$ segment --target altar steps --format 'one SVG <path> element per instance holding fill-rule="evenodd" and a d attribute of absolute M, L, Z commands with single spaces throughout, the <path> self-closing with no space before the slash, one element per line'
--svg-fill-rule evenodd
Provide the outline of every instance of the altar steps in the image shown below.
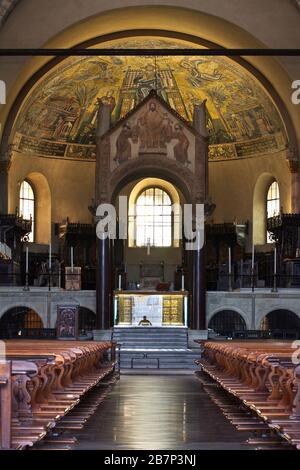
<path fill-rule="evenodd" d="M 113 340 L 120 344 L 120 366 L 122 371 L 131 370 L 139 371 L 144 370 L 174 370 L 187 369 L 192 370 L 197 368 L 193 361 L 200 358 L 200 353 L 199 348 L 191 349 L 188 348 L 188 329 L 185 327 L 131 327 L 114 327 L 113 332 Z"/>
<path fill-rule="evenodd" d="M 188 329 L 184 327 L 171 328 L 165 327 L 119 327 L 115 326 L 113 330 L 113 339 L 127 347 L 138 348 L 147 344 L 147 348 L 167 348 L 171 347 L 178 348 L 187 348 L 187 341 Z"/>

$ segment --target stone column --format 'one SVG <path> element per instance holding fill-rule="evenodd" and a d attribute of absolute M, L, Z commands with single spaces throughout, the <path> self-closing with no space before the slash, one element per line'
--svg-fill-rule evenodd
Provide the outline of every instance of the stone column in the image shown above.
<path fill-rule="evenodd" d="M 0 160 L 0 214 L 8 214 L 8 176 L 9 170 L 11 163 L 9 160 Z"/>
<path fill-rule="evenodd" d="M 193 251 L 193 271 L 192 294 L 192 318 L 190 324 L 190 328 L 198 330 L 202 330 L 206 329 L 206 295 L 205 256 L 205 246 L 201 249 L 197 249 Z"/>
<path fill-rule="evenodd" d="M 300 179 L 299 166 L 299 162 L 293 162 L 289 161 L 289 166 L 291 174 L 291 212 L 294 213 L 300 213 Z"/>
<path fill-rule="evenodd" d="M 108 330 L 112 325 L 111 313 L 112 309 L 111 302 L 112 304 L 111 291 L 111 242 L 109 238 L 102 240 L 97 238 L 97 256 L 96 297 L 97 325 L 96 324 L 97 329 Z"/>
<path fill-rule="evenodd" d="M 204 204 L 205 208 L 205 217 L 207 212 L 208 200 L 208 141 L 209 137 L 207 127 L 207 120 L 206 99 L 200 104 L 194 106 L 193 119 L 193 125 L 198 134 L 196 141 L 196 178 L 201 184 L 194 188 L 195 202 Z M 203 247 L 198 246 L 192 253 L 192 267 L 193 271 L 192 280 L 192 306 L 191 311 L 192 315 L 190 327 L 195 330 L 206 330 L 206 276 L 205 247 L 205 238 Z"/>
<path fill-rule="evenodd" d="M 111 327 L 112 321 L 112 297 L 111 274 L 112 252 L 111 241 L 108 237 L 104 240 L 97 238 L 96 267 L 96 329 L 107 330 Z M 109 202 L 107 192 L 107 156 L 104 149 L 106 144 L 102 139 L 105 133 L 109 130 L 111 121 L 111 107 L 102 100 L 98 100 L 98 115 L 96 132 L 97 146 L 95 185 L 95 194 L 96 208 L 100 203 Z"/>
<path fill-rule="evenodd" d="M 288 157 L 287 161 L 291 175 L 291 213 L 300 213 L 300 175 L 299 168 L 300 170 L 299 163 L 298 153 L 295 147 L 288 150 Z"/>

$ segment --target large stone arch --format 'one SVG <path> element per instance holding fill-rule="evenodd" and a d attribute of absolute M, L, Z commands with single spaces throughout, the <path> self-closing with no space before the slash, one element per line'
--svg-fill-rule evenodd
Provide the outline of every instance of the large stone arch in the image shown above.
<path fill-rule="evenodd" d="M 89 308 L 84 307 L 80 306 L 79 309 L 79 334 L 86 334 L 87 332 L 91 332 L 95 329 L 96 325 L 96 314 L 94 311 Z"/>
<path fill-rule="evenodd" d="M 265 319 L 266 325 L 266 329 L 276 330 L 293 329 L 300 330 L 300 315 L 296 313 L 288 307 L 283 306 L 280 308 L 272 309 L 267 313 L 265 313 L 261 318 L 259 327 L 262 328 Z"/>
<path fill-rule="evenodd" d="M 148 35 L 156 35 L 187 40 L 208 47 L 262 47 L 262 43 L 244 29 L 226 20 L 210 14 L 186 8 L 170 6 L 135 6 L 106 11 L 75 23 L 59 33 L 46 43 L 44 47 L 89 47 L 96 43 L 100 43 L 113 38 L 127 38 L 131 36 Z M 288 76 L 275 59 L 271 58 L 250 57 L 246 58 L 234 58 L 260 80 L 279 108 L 286 125 L 291 143 L 297 147 L 297 140 L 294 126 L 299 124 L 300 119 L 295 108 L 290 102 L 290 80 Z M 3 113 L 2 122 L 6 121 L 3 136 L 3 146 L 7 149 L 14 121 L 24 97 L 39 78 L 61 60 L 61 58 L 50 59 L 46 57 L 38 57 L 31 60 L 20 75 L 19 79 L 9 94 L 7 105 Z M 281 90 L 279 95 L 276 90 Z M 159 23 L 160 29 L 156 28 Z"/>
<path fill-rule="evenodd" d="M 273 305 L 268 308 L 263 310 L 260 314 L 256 316 L 256 329 L 259 329 L 262 321 L 267 315 L 273 312 L 279 311 L 282 310 L 286 310 L 290 312 L 300 318 L 300 308 L 298 312 L 297 312 L 295 308 L 291 305 L 290 306 L 288 301 L 284 301 L 281 303 L 277 303 L 271 304 Z"/>
<path fill-rule="evenodd" d="M 158 178 L 166 180 L 176 187 L 182 194 L 186 203 L 193 203 L 195 200 L 195 196 L 192 191 L 193 185 L 195 185 L 194 176 L 189 170 L 185 170 L 180 166 L 175 163 L 167 162 L 163 162 L 158 156 L 148 156 L 144 157 L 140 157 L 137 161 L 130 162 L 116 170 L 112 176 L 110 184 L 110 202 L 114 203 L 116 198 L 123 187 L 131 182 L 144 178 Z"/>
<path fill-rule="evenodd" d="M 234 331 L 236 329 L 236 325 L 239 324 L 238 330 L 244 330 L 248 329 L 247 321 L 242 314 L 235 309 L 231 309 L 226 306 L 226 308 L 221 308 L 211 316 L 208 322 L 208 327 L 212 328 L 216 331 L 219 332 L 223 330 L 225 332 L 228 328 L 228 332 Z M 223 321 L 223 326 L 217 328 L 211 323 L 216 320 L 223 315 L 224 315 L 221 322 Z M 226 323 L 226 318 L 230 312 L 235 314 L 235 318 L 231 318 L 231 322 Z"/>
<path fill-rule="evenodd" d="M 235 312 L 241 316 L 244 321 L 246 325 L 247 329 L 251 329 L 251 320 L 245 312 L 239 308 L 235 306 L 227 305 L 225 305 L 217 308 L 211 312 L 209 312 L 207 319 L 207 325 L 208 325 L 212 318 L 217 314 L 223 311 L 227 311 L 229 310 Z"/>
<path fill-rule="evenodd" d="M 6 306 L 6 310 L 2 314 L 0 318 L 0 331 L 1 337 L 6 338 L 10 338 L 20 334 L 19 331 L 25 329 L 39 329 L 45 327 L 45 321 L 42 315 L 39 314 L 36 309 L 25 305 L 22 303 L 17 306 Z"/>
<path fill-rule="evenodd" d="M 45 312 L 39 310 L 33 302 L 21 301 L 17 302 L 5 303 L 0 310 L 0 318 L 8 311 L 15 308 L 20 308 L 24 307 L 33 310 L 39 315 L 45 325 L 45 320 L 46 320 L 45 316 Z"/>
<path fill-rule="evenodd" d="M 20 0 L 2 0 L 0 6 L 0 28 L 3 26 L 7 19 L 9 15 L 14 9 L 16 7 Z"/>

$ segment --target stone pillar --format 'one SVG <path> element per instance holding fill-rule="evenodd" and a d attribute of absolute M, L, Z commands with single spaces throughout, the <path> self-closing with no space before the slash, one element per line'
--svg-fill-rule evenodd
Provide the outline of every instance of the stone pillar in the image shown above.
<path fill-rule="evenodd" d="M 287 161 L 291 175 L 291 213 L 300 213 L 300 181 L 299 162 L 298 153 L 295 147 L 288 150 L 288 157 Z"/>
<path fill-rule="evenodd" d="M 112 255 L 111 240 L 107 238 L 103 240 L 97 237 L 96 268 L 96 329 L 107 330 L 112 326 L 112 292 L 111 277 Z M 95 198 L 96 208 L 100 203 L 109 202 L 107 192 L 107 173 L 106 169 L 107 163 L 107 156 L 104 156 L 104 150 L 105 144 L 102 139 L 103 135 L 110 129 L 111 121 L 111 106 L 102 99 L 98 99 L 98 114 L 96 132 L 97 150 L 96 165 L 95 188 Z"/>
<path fill-rule="evenodd" d="M 97 265 L 96 288 L 96 304 L 97 318 L 96 325 L 97 329 L 109 329 L 112 325 L 112 319 L 111 315 L 112 309 L 111 268 L 111 240 L 107 238 L 103 240 L 97 238 Z"/>
<path fill-rule="evenodd" d="M 209 136 L 207 128 L 207 121 L 206 104 L 206 100 L 207 102 L 206 98 L 200 105 L 194 105 L 193 116 L 193 126 L 202 137 L 206 138 L 210 137 Z"/>
<path fill-rule="evenodd" d="M 197 156 L 196 173 L 197 180 L 203 182 L 194 190 L 196 202 L 204 204 L 205 208 L 205 217 L 207 212 L 208 200 L 208 141 L 209 137 L 207 127 L 207 120 L 206 99 L 199 105 L 195 105 L 193 115 L 193 125 L 198 134 L 196 141 L 196 152 Z M 205 238 L 203 247 L 199 246 L 191 252 L 192 260 L 192 268 L 193 272 L 192 279 L 192 306 L 191 310 L 192 316 L 190 323 L 190 327 L 195 330 L 206 330 L 206 274 L 205 251 Z"/>
<path fill-rule="evenodd" d="M 97 120 L 96 137 L 100 137 L 106 133 L 109 129 L 111 125 L 111 106 L 100 99 L 98 99 L 98 113 Z"/>
<path fill-rule="evenodd" d="M 8 175 L 11 162 L 7 160 L 0 160 L 0 214 L 8 214 Z"/>
<path fill-rule="evenodd" d="M 192 294 L 192 318 L 189 326 L 193 329 L 202 330 L 206 329 L 206 291 L 205 260 L 205 246 L 201 249 L 197 249 L 193 251 L 193 271 Z"/>
<path fill-rule="evenodd" d="M 291 212 L 294 213 L 300 213 L 300 177 L 299 166 L 299 162 L 293 162 L 289 161 L 289 166 L 291 174 Z"/>

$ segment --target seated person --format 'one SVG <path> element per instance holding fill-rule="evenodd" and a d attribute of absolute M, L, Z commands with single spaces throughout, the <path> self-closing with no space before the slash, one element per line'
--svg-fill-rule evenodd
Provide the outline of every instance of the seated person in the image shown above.
<path fill-rule="evenodd" d="M 144 315 L 142 321 L 141 319 L 138 325 L 141 326 L 152 326 L 152 324 L 150 320 L 148 319 L 147 319 L 146 315 Z"/>

